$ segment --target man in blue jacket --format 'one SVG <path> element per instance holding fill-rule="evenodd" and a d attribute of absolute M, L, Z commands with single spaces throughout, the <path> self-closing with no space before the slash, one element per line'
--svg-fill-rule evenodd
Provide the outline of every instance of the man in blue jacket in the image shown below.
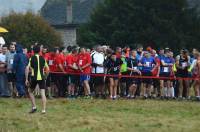
<path fill-rule="evenodd" d="M 22 46 L 18 44 L 16 47 L 16 53 L 14 57 L 13 68 L 13 69 L 16 74 L 16 87 L 20 98 L 21 97 L 25 96 L 25 70 L 28 63 L 28 59 L 24 53 L 23 52 L 23 48 Z"/>

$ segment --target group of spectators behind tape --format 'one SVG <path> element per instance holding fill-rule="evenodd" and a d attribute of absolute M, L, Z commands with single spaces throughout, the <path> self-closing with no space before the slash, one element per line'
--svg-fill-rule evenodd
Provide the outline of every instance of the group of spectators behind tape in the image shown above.
<path fill-rule="evenodd" d="M 50 70 L 50 74 L 46 78 L 46 91 L 49 98 L 58 97 L 66 97 L 70 99 L 74 99 L 79 96 L 88 99 L 95 97 L 100 98 L 109 98 L 114 100 L 121 97 L 130 99 L 134 99 L 138 97 L 146 99 L 148 98 L 173 99 L 190 99 L 192 95 L 198 100 L 200 100 L 200 55 L 198 49 L 193 49 L 190 54 L 187 49 L 181 49 L 179 54 L 175 56 L 172 50 L 168 48 L 161 48 L 157 50 L 148 47 L 144 50 L 142 45 L 137 45 L 137 48 L 123 47 L 119 47 L 111 48 L 107 46 L 96 45 L 93 49 L 88 49 L 81 47 L 74 46 L 62 47 L 56 47 L 51 51 L 46 47 L 40 44 L 41 50 L 40 54 L 46 61 Z M 4 46 L 0 48 L 0 97 L 23 97 L 27 95 L 27 86 L 25 86 L 25 70 L 30 57 L 34 55 L 33 46 L 30 51 L 15 42 L 13 42 L 8 46 Z M 145 78 L 145 76 L 155 77 L 159 78 Z M 141 76 L 141 78 L 137 78 L 133 76 Z M 180 79 L 170 79 L 178 77 Z M 191 80 L 185 79 L 183 78 L 191 78 Z M 34 94 L 38 94 L 37 89 Z M 191 91 L 195 91 L 193 95 Z M 164 79 L 161 77 L 167 77 Z"/>

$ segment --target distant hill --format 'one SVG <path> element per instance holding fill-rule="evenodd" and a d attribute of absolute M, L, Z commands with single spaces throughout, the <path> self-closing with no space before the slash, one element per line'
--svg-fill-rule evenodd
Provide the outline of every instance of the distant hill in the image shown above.
<path fill-rule="evenodd" d="M 41 15 L 52 25 L 57 25 L 66 23 L 66 16 L 67 0 L 47 0 L 43 7 L 42 7 L 41 11 Z M 73 23 L 77 24 L 86 23 L 89 19 L 90 15 L 92 11 L 96 6 L 99 2 L 103 2 L 105 0 L 73 0 Z M 200 0 L 188 0 L 190 6 L 193 7 L 195 6 L 200 7 Z"/>
<path fill-rule="evenodd" d="M 36 13 L 39 11 L 40 11 L 40 10 L 46 1 L 47 0 L 0 0 L 0 17 L 8 14 L 12 11 L 23 13 L 29 10 L 30 10 Z"/>

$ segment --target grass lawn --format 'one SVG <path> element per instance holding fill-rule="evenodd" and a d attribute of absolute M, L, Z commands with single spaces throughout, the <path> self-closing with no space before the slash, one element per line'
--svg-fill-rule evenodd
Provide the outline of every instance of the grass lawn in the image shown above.
<path fill-rule="evenodd" d="M 196 102 L 186 101 L 167 101 L 145 100 L 119 100 L 115 101 L 105 100 L 87 100 L 81 99 L 70 101 L 65 100 L 67 99 L 56 99 L 48 101 L 48 107 L 47 112 L 44 116 L 39 112 L 31 115 L 27 113 L 30 109 L 30 103 L 28 99 L 4 99 L 0 98 L 0 131 L 5 132 L 63 132 L 108 132 L 119 132 L 134 132 L 139 131 L 158 132 L 162 131 L 163 132 L 200 132 L 200 103 Z M 38 109 L 41 110 L 40 104 L 40 100 L 37 100 L 38 105 Z"/>

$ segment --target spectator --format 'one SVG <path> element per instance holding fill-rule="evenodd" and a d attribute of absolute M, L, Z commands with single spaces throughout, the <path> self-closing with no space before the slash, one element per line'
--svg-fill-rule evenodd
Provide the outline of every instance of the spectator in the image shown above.
<path fill-rule="evenodd" d="M 10 94 L 8 88 L 8 83 L 7 76 L 5 72 L 6 72 L 6 57 L 7 47 L 5 47 L 5 45 L 1 48 L 0 46 L 0 97 L 10 97 Z"/>
<path fill-rule="evenodd" d="M 105 57 L 103 53 L 103 50 L 101 46 L 97 46 L 96 49 L 96 50 L 91 57 L 92 59 L 92 73 L 100 75 L 103 75 L 105 73 L 104 64 Z M 97 97 L 101 97 L 104 96 L 105 92 L 104 94 L 104 76 L 96 76 L 98 77 L 94 77 L 94 85 L 95 91 L 97 95 Z"/>
<path fill-rule="evenodd" d="M 7 70 L 8 82 L 8 86 L 12 97 L 13 95 L 13 97 L 17 96 L 17 93 L 15 89 L 16 89 L 15 84 L 16 86 L 15 81 L 15 74 L 13 68 L 14 57 L 16 53 L 15 46 L 16 45 L 12 44 L 10 45 L 10 49 L 9 51 L 6 55 L 6 60 Z"/>
<path fill-rule="evenodd" d="M 25 96 L 25 69 L 28 63 L 28 59 L 26 55 L 23 53 L 23 49 L 21 45 L 17 44 L 16 47 L 16 53 L 14 57 L 13 69 L 16 74 L 16 87 L 20 98 L 24 96 Z"/>
<path fill-rule="evenodd" d="M 189 73 L 188 69 L 190 68 L 190 57 L 188 55 L 188 51 L 186 49 L 182 49 L 184 50 L 181 50 L 180 55 L 179 54 L 176 58 L 176 62 L 177 76 L 182 78 L 186 78 L 189 77 Z M 179 80 L 179 89 L 178 91 L 179 95 L 179 99 L 182 99 L 184 96 L 184 98 L 189 97 L 189 84 L 188 80 Z"/>
<path fill-rule="evenodd" d="M 120 67 L 123 62 L 122 63 L 121 59 L 117 58 L 116 54 L 114 52 L 111 56 L 111 57 L 108 58 L 108 60 L 105 65 L 106 65 L 107 70 L 108 74 L 110 74 L 114 76 L 110 76 L 109 79 L 109 86 L 110 90 L 109 88 L 110 92 L 109 90 L 110 94 L 110 99 L 114 99 L 113 100 L 117 99 L 117 89 L 119 81 L 119 79 L 118 75 L 120 75 Z"/>
<path fill-rule="evenodd" d="M 84 48 L 80 48 L 80 52 L 78 56 L 78 62 L 77 64 L 81 74 L 80 77 L 80 81 L 83 86 L 85 95 L 85 98 L 91 98 L 91 94 L 89 82 L 90 80 L 90 75 L 89 75 L 91 72 L 91 65 L 92 61 L 89 53 L 85 51 L 87 50 Z"/>

